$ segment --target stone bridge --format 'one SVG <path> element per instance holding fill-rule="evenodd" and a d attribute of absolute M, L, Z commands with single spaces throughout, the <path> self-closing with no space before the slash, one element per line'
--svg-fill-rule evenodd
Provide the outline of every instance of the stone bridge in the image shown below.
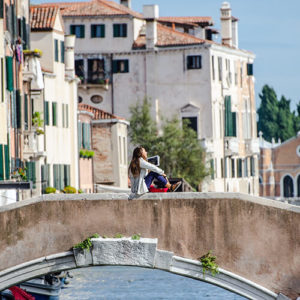
<path fill-rule="evenodd" d="M 169 193 L 165 194 L 147 194 L 138 199 L 129 201 L 126 194 L 111 194 L 47 195 L 13 204 L 0 208 L 0 290 L 36 276 L 60 270 L 72 269 L 86 265 L 135 265 L 160 269 L 212 283 L 240 294 L 252 299 L 286 299 L 286 296 L 295 299 L 300 295 L 300 207 L 261 198 L 235 193 Z M 112 237 L 119 233 L 129 237 L 138 233 L 146 238 L 139 241 L 133 241 L 129 239 L 94 239 L 92 251 L 84 255 L 72 252 L 72 246 L 94 233 L 104 236 Z M 203 276 L 198 258 L 212 250 L 216 256 L 221 273 L 214 277 L 209 274 Z M 127 260 L 121 257 L 120 253 L 125 253 Z M 109 252 L 116 255 L 109 256 Z"/>

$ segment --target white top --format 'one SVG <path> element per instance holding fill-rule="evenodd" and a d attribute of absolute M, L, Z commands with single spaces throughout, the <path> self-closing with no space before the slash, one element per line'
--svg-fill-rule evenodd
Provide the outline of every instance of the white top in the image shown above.
<path fill-rule="evenodd" d="M 148 192 L 149 191 L 147 187 L 144 179 L 146 176 L 148 172 L 146 171 L 149 170 L 158 173 L 159 175 L 163 175 L 164 171 L 158 167 L 148 162 L 142 158 L 140 158 L 140 174 L 136 177 L 134 177 L 130 171 L 129 175 L 131 183 L 131 193 L 130 198 L 134 198 L 135 196 L 143 194 Z"/>

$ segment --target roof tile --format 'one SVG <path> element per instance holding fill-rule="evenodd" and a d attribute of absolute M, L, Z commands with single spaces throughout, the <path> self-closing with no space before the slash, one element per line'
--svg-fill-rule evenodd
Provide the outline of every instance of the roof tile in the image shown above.
<path fill-rule="evenodd" d="M 30 22 L 31 30 L 35 31 L 36 30 L 52 30 L 54 27 L 55 20 L 58 12 L 59 11 L 58 7 L 54 6 L 42 6 L 44 7 L 38 6 L 31 6 L 30 9 Z"/>
<path fill-rule="evenodd" d="M 199 16 L 201 17 L 195 16 L 197 17 L 160 17 L 158 20 L 159 22 L 164 23 L 174 23 L 181 24 L 194 25 L 198 24 L 202 25 L 211 26 L 213 25 L 213 21 L 211 17 L 203 16 L 205 17 Z"/>

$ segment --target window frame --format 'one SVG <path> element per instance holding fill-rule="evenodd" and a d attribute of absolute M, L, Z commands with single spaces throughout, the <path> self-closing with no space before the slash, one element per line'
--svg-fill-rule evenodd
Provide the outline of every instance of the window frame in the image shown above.
<path fill-rule="evenodd" d="M 114 23 L 113 26 L 113 37 L 116 38 L 126 38 L 128 35 L 128 27 L 127 23 Z"/>
<path fill-rule="evenodd" d="M 90 29 L 90 37 L 93 38 L 105 38 L 105 24 L 91 24 Z M 100 34 L 98 37 L 97 32 L 97 28 L 100 28 Z"/>
<path fill-rule="evenodd" d="M 188 70 L 197 70 L 202 69 L 202 55 L 187 55 L 186 62 L 187 71 Z"/>

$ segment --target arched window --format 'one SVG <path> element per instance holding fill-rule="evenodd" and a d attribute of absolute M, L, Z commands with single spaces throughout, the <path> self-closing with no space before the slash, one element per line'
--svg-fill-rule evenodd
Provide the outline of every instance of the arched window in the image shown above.
<path fill-rule="evenodd" d="M 287 175 L 284 177 L 283 184 L 283 193 L 284 197 L 289 198 L 289 197 L 293 197 L 294 196 L 293 179 L 292 180 L 291 176 Z"/>
<path fill-rule="evenodd" d="M 297 184 L 297 197 L 300 197 L 300 175 L 298 175 Z"/>

